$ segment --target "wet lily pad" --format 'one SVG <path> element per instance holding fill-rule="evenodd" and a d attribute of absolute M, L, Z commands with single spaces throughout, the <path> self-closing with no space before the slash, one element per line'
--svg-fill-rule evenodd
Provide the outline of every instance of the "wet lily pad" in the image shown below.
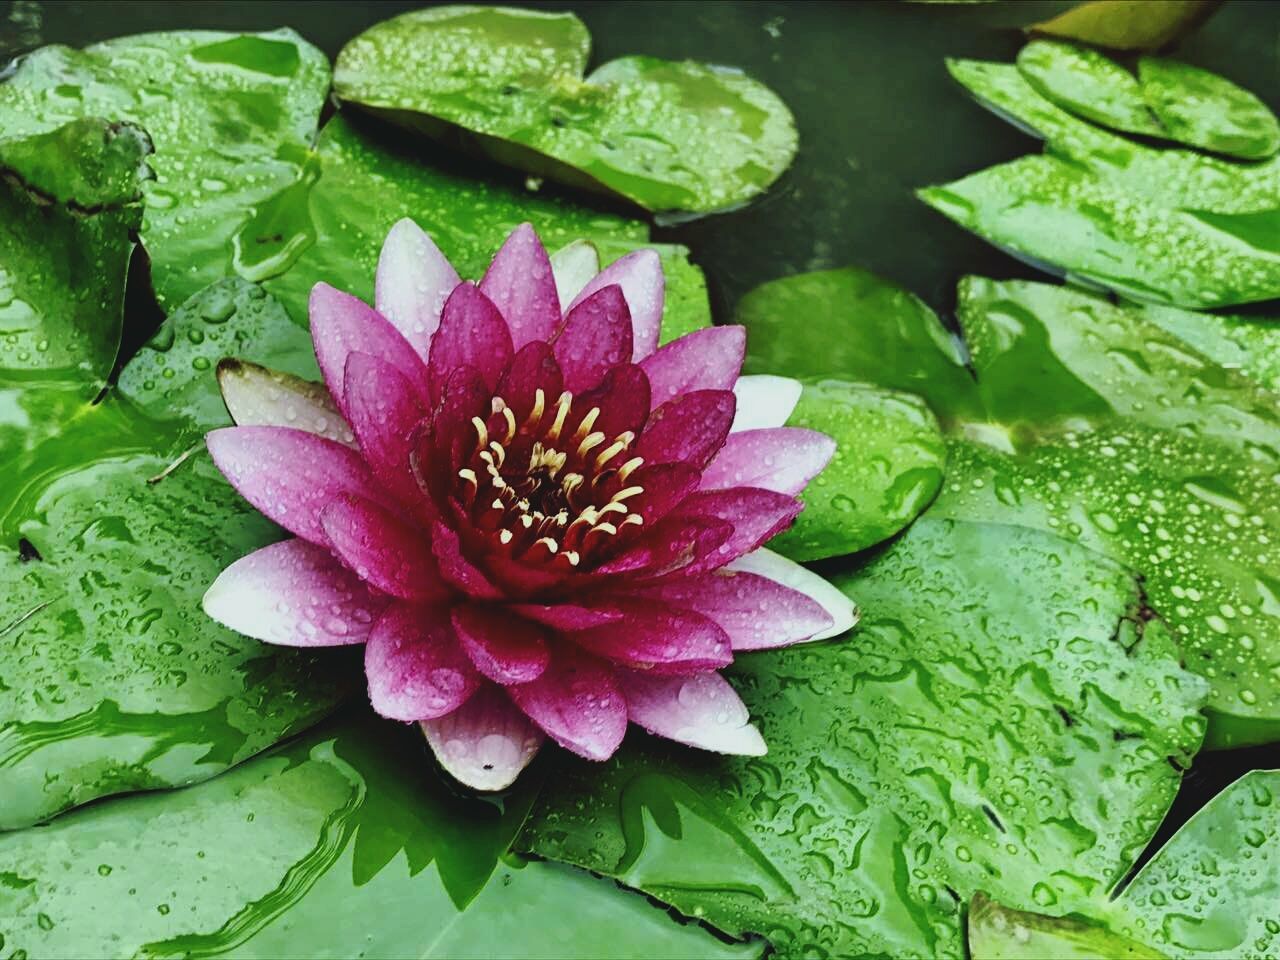
<path fill-rule="evenodd" d="M 765 86 L 733 68 L 636 56 L 610 61 L 583 78 L 591 40 L 584 25 L 572 14 L 497 7 L 449 6 L 409 12 L 376 25 L 346 44 L 336 63 L 334 81 L 338 97 L 416 131 L 461 146 L 523 170 L 577 187 L 621 196 L 649 210 L 708 212 L 738 205 L 768 188 L 792 161 L 797 143 L 794 121 L 783 102 Z"/>
<path fill-rule="evenodd" d="M 70 814 L 47 827 L 0 836 L 0 920 L 7 950 L 30 956 L 111 955 L 161 957 L 397 956 L 482 957 L 506 953 L 517 942 L 522 956 L 552 958 L 757 957 L 762 943 L 725 944 L 698 926 L 675 924 L 665 912 L 615 885 L 557 865 L 502 860 L 537 788 L 532 778 L 501 799 L 459 797 L 436 771 L 420 737 L 405 727 L 357 712 L 325 724 L 211 782 L 183 791 L 123 798 Z"/>
<path fill-rule="evenodd" d="M 1064 42 L 1037 40 L 1026 45 L 1017 55 L 1017 67 L 1035 90 L 1062 108 L 1086 119 L 1118 130 L 1154 136 L 1165 136 L 1166 132 L 1149 107 L 1137 79 L 1131 72 L 1098 51 Z"/>
<path fill-rule="evenodd" d="M 87 115 L 135 123 L 147 130 L 155 145 L 154 180 L 145 185 L 147 203 L 141 238 L 151 257 L 154 287 L 161 304 L 171 310 L 206 285 L 231 273 L 231 239 L 257 205 L 297 182 L 330 84 L 330 67 L 324 54 L 288 29 L 258 34 L 182 31 L 119 38 L 78 50 L 60 46 L 44 47 L 22 58 L 13 74 L 0 85 L 0 136 L 7 138 L 44 132 Z"/>
<path fill-rule="evenodd" d="M 1144 318 L 1185 341 L 1206 357 L 1223 367 L 1237 370 L 1272 392 L 1280 394 L 1280 320 L 1215 313 L 1202 313 L 1167 307 L 1149 306 L 1141 312 Z"/>
<path fill-rule="evenodd" d="M 735 681 L 771 748 L 767 758 L 719 760 L 640 738 L 605 765 L 571 764 L 551 776 L 522 841 L 532 852 L 614 876 L 730 933 L 761 932 L 783 957 L 808 955 L 818 946 L 832 955 L 936 956 L 963 953 L 963 906 L 978 888 L 1030 910 L 1051 903 L 1067 911 L 1118 883 L 1159 823 L 1205 727 L 1198 713 L 1204 683 L 1181 669 L 1163 625 L 1145 618 L 1137 583 L 1119 564 L 1051 535 L 1023 528 L 923 518 L 886 550 L 837 575 L 837 582 L 866 609 L 861 627 L 841 641 L 757 655 L 735 669 Z"/>
<path fill-rule="evenodd" d="M 1280 123 L 1273 112 L 1257 96 L 1222 77 L 1209 71 L 1169 59 L 1144 57 L 1138 63 L 1142 92 L 1148 104 L 1172 138 L 1196 147 L 1250 160 L 1265 159 L 1280 150 Z"/>
<path fill-rule="evenodd" d="M 1015 912 L 992 903 L 975 904 L 969 917 L 970 950 L 974 960 L 1000 960 L 1028 956 L 1104 956 L 1113 957 L 1263 958 L 1276 956 L 1280 929 L 1274 910 L 1280 891 L 1280 771 L 1252 771 L 1229 786 L 1193 816 L 1137 874 L 1116 900 L 1099 902 L 1091 913 L 1110 925 L 1110 929 L 1075 919 Z M 1032 941 L 1043 947 L 1039 954 L 1026 952 Z M 1063 946 L 1077 946 L 1094 952 L 1068 952 Z"/>
<path fill-rule="evenodd" d="M 1144 319 L 1144 313 L 1085 293 L 1051 285 L 969 279 L 960 287 L 960 318 L 977 376 L 971 390 L 933 388 L 926 398 L 948 430 L 950 451 L 945 484 L 930 514 L 1031 526 L 1058 533 L 1108 554 L 1143 574 L 1150 603 L 1168 622 L 1193 670 L 1209 680 L 1210 744 L 1221 747 L 1280 739 L 1280 554 L 1280 487 L 1274 482 L 1280 458 L 1280 400 L 1241 374 L 1215 364 L 1185 340 Z M 753 354 L 753 362 L 785 372 L 815 374 L 816 357 L 828 359 L 828 375 L 855 375 L 880 385 L 900 388 L 906 369 L 951 364 L 950 352 L 941 345 L 932 359 L 912 358 L 907 345 L 924 342 L 937 319 L 923 319 L 915 305 L 895 313 L 862 310 L 863 301 L 830 300 L 827 274 L 788 278 L 795 318 L 805 318 L 789 350 Z M 816 344 L 837 341 L 868 346 L 822 353 Z M 789 357 L 804 354 L 807 363 L 792 365 Z"/>
<path fill-rule="evenodd" d="M 1280 260 L 1275 241 L 1280 214 L 1280 163 L 1276 157 L 1255 164 L 1241 164 L 1182 149 L 1159 149 L 1135 142 L 1072 115 L 1039 94 L 1013 65 L 957 61 L 949 64 L 952 74 L 988 106 L 1047 138 L 1049 149 L 1045 155 L 1025 157 L 919 193 L 925 201 L 965 227 L 1034 264 L 1139 301 L 1202 309 L 1280 298 Z"/>

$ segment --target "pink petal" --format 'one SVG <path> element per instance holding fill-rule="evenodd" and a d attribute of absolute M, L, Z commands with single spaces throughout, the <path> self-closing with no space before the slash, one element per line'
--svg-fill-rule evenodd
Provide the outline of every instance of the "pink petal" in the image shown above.
<path fill-rule="evenodd" d="M 600 567 L 595 573 L 604 577 L 625 576 L 630 579 L 652 579 L 684 569 L 713 552 L 733 535 L 733 524 L 718 519 L 669 515 L 655 526 L 654 530 L 619 555 Z"/>
<path fill-rule="evenodd" d="M 259 549 L 226 567 L 204 594 L 203 609 L 209 617 L 237 632 L 268 643 L 301 647 L 345 645 L 364 642 L 374 621 L 388 600 L 374 593 L 322 547 L 297 539 L 290 539 Z"/>
<path fill-rule="evenodd" d="M 620 620 L 625 614 L 613 606 L 597 607 L 575 604 L 516 604 L 511 608 L 524 617 L 561 631 L 570 631 L 581 630 Z"/>
<path fill-rule="evenodd" d="M 733 387 L 737 400 L 737 409 L 732 428 L 733 432 L 784 426 L 799 401 L 803 384 L 791 378 L 769 375 L 750 375 L 739 378 Z"/>
<path fill-rule="evenodd" d="M 524 222 L 510 234 L 496 255 L 478 287 L 497 307 L 509 327 L 512 342 L 517 349 L 532 340 L 549 341 L 560 323 L 561 310 L 551 263 L 543 246 L 532 226 Z"/>
<path fill-rule="evenodd" d="M 834 626 L 834 618 L 821 604 L 802 593 L 759 575 L 731 570 L 722 570 L 706 575 L 676 578 L 658 587 L 638 591 L 632 596 L 649 597 L 671 606 L 694 611 L 710 618 L 727 633 L 733 650 L 753 650 L 785 646 L 813 638 Z"/>
<path fill-rule="evenodd" d="M 365 666 L 371 703 L 379 714 L 393 720 L 412 721 L 441 717 L 457 709 L 478 689 L 482 681 L 460 647 L 444 606 L 420 606 L 398 603 L 389 607 L 370 632 L 365 652 Z"/>
<path fill-rule="evenodd" d="M 804 507 L 801 501 L 787 495 L 756 488 L 741 487 L 724 490 L 701 491 L 692 495 L 681 504 L 678 513 L 703 519 L 716 519 L 730 523 L 734 526 L 733 534 L 686 569 L 688 573 L 705 572 L 715 569 L 758 547 L 788 526 Z"/>
<path fill-rule="evenodd" d="M 559 644 L 554 648 L 548 668 L 534 681 L 504 688 L 518 707 L 549 735 L 567 749 L 588 759 L 600 761 L 608 758 L 616 751 L 625 734 L 627 722 L 626 705 L 611 667 L 568 644 Z"/>
<path fill-rule="evenodd" d="M 585 240 L 576 240 L 550 256 L 550 261 L 562 314 L 567 311 L 574 298 L 600 270 L 600 263 L 598 251 L 593 244 Z"/>
<path fill-rule="evenodd" d="M 729 683 L 717 673 L 710 672 L 688 677 L 668 677 L 639 672 L 619 671 L 619 680 L 626 698 L 630 720 L 653 734 L 697 748 L 730 755 L 764 756 L 768 749 L 757 729 L 750 722 L 747 708 Z"/>
<path fill-rule="evenodd" d="M 431 546 L 443 579 L 463 593 L 478 599 L 496 599 L 503 595 L 477 567 L 463 555 L 457 533 L 442 523 L 438 523 L 433 527 Z"/>
<path fill-rule="evenodd" d="M 410 466 L 410 457 L 415 429 L 425 416 L 424 408 L 408 380 L 393 366 L 380 359 L 359 351 L 353 351 L 348 356 L 345 376 L 347 412 L 365 458 L 375 477 L 405 505 L 419 504 L 423 498 Z"/>
<path fill-rule="evenodd" d="M 348 446 L 355 446 L 355 436 L 342 416 L 324 384 L 311 382 L 287 373 L 273 370 L 247 361 L 226 358 L 217 365 L 217 378 L 222 396 L 235 424 L 241 426 L 281 426 L 302 429 Z"/>
<path fill-rule="evenodd" d="M 701 485 L 705 490 L 742 486 L 756 487 L 795 496 L 805 488 L 811 479 L 823 470 L 836 451 L 835 441 L 820 432 L 806 429 L 781 427 L 777 428 L 750 430 L 730 434 L 721 450 L 703 472 Z"/>
<path fill-rule="evenodd" d="M 544 398 L 544 406 L 550 407 L 560 395 L 563 389 L 563 377 L 550 345 L 542 341 L 531 341 L 517 351 L 499 380 L 495 393 L 517 412 L 523 413 L 533 408 L 537 390 L 542 389 Z"/>
<path fill-rule="evenodd" d="M 626 431 L 638 434 L 648 417 L 650 392 L 647 378 L 639 366 L 625 362 L 609 370 L 598 386 L 576 397 L 574 403 L 575 412 L 584 415 L 592 408 L 598 408 L 600 412 L 593 429 L 602 432 L 611 440 Z"/>
<path fill-rule="evenodd" d="M 313 286 L 309 302 L 310 325 L 317 360 L 329 390 L 340 409 L 345 410 L 345 394 L 344 381 L 347 356 L 352 350 L 359 350 L 382 359 L 399 370 L 413 386 L 424 404 L 428 402 L 426 366 L 402 334 L 374 310 L 357 298 L 323 283 Z"/>
<path fill-rule="evenodd" d="M 401 599 L 418 602 L 441 601 L 452 593 L 441 579 L 425 532 L 408 519 L 361 498 L 346 496 L 331 501 L 321 512 L 321 523 L 334 553 L 358 576 L 378 589 Z"/>
<path fill-rule="evenodd" d="M 431 344 L 429 363 L 433 399 L 438 401 L 448 376 L 457 368 L 469 366 L 478 371 L 489 388 L 493 390 L 514 354 L 511 334 L 498 308 L 472 283 L 462 283 L 455 287 L 444 306 L 438 331 Z"/>
<path fill-rule="evenodd" d="M 499 607 L 484 605 L 468 604 L 453 607 L 452 614 L 454 627 L 463 648 L 479 671 L 491 680 L 504 685 L 528 682 L 537 678 L 546 668 L 549 658 L 545 631 L 536 625 Z"/>
<path fill-rule="evenodd" d="M 704 468 L 724 443 L 734 416 L 735 400 L 732 391 L 704 390 L 685 394 L 658 407 L 650 417 L 636 447 L 636 453 L 650 463 L 687 462 L 698 468 Z"/>
<path fill-rule="evenodd" d="M 652 405 L 656 407 L 682 394 L 698 390 L 731 390 L 735 384 L 745 356 L 746 332 L 742 326 L 717 326 L 696 331 L 664 345 L 640 363 L 649 380 L 652 392 Z"/>
<path fill-rule="evenodd" d="M 386 500 L 359 454 L 344 445 L 301 430 L 279 427 L 232 427 L 211 431 L 205 441 L 216 465 L 240 494 L 264 515 L 291 532 L 310 541 L 324 545 L 328 543 L 320 524 L 319 513 L 332 499 L 344 494 L 353 494 L 377 501 Z"/>
<path fill-rule="evenodd" d="M 409 218 L 403 218 L 391 228 L 381 250 L 376 270 L 375 299 L 377 311 L 401 332 L 423 362 L 427 360 L 432 337 L 439 325 L 442 308 L 448 296 L 460 281 L 458 274 L 427 233 Z"/>
<path fill-rule="evenodd" d="M 855 603 L 840 590 L 809 569 L 768 549 L 760 548 L 739 558 L 726 569 L 758 575 L 803 594 L 821 606 L 832 620 L 832 624 L 808 639 L 812 641 L 828 639 L 844 633 L 854 627 L 860 615 Z"/>
<path fill-rule="evenodd" d="M 554 343 L 555 356 L 563 373 L 565 389 L 576 394 L 597 387 L 611 368 L 630 360 L 632 351 L 632 334 L 631 319 L 620 287 L 614 285 L 604 287 L 580 301 L 569 311 L 563 328 Z"/>
<path fill-rule="evenodd" d="M 571 307 L 582 302 L 604 287 L 614 284 L 620 285 L 630 312 L 633 329 L 633 360 L 638 362 L 649 356 L 657 347 L 661 327 L 665 288 L 665 281 L 659 256 L 654 250 L 646 249 L 630 253 L 617 260 L 589 282 L 575 298 Z"/>
<path fill-rule="evenodd" d="M 458 709 L 442 717 L 421 721 L 420 726 L 430 747 L 445 770 L 462 783 L 476 790 L 496 791 L 508 788 L 533 758 L 545 739 L 543 733 L 513 704 L 502 689 L 492 684 L 485 684 Z"/>
<path fill-rule="evenodd" d="M 683 501 L 698 488 L 701 475 L 696 468 L 684 463 L 674 463 L 645 465 L 634 471 L 625 482 L 625 486 L 641 487 L 644 492 L 631 502 L 632 509 L 642 517 L 644 527 L 649 528 Z"/>
<path fill-rule="evenodd" d="M 677 609 L 650 598 L 642 600 L 619 598 L 613 602 L 623 616 L 617 621 L 566 635 L 568 639 L 598 655 L 625 666 L 663 673 L 687 674 L 724 667 L 733 661 L 729 636 L 711 619 L 693 611 Z"/>

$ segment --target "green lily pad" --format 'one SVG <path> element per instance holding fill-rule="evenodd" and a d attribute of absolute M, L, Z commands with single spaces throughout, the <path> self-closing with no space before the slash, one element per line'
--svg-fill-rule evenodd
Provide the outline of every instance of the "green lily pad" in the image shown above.
<path fill-rule="evenodd" d="M 0 498 L 0 626 L 7 659 L 0 671 L 0 830 L 22 826 L 97 797 L 123 791 L 184 784 L 213 775 L 319 719 L 352 690 L 360 669 L 347 659 L 265 646 L 212 623 L 200 608 L 200 595 L 224 565 L 279 536 L 279 530 L 247 506 L 224 481 L 203 451 L 204 430 L 229 422 L 218 396 L 212 368 L 227 353 L 245 353 L 297 373 L 315 374 L 307 334 L 256 286 L 227 280 L 184 305 L 121 374 L 118 386 L 96 405 L 81 407 L 49 436 L 15 459 Z"/>
<path fill-rule="evenodd" d="M 761 943 L 726 944 L 696 926 L 673 923 L 667 914 L 615 885 L 554 864 L 506 862 L 502 857 L 524 818 L 537 786 L 531 778 L 504 797 L 480 799 L 457 796 L 432 764 L 423 741 L 410 729 L 362 714 L 348 714 L 205 784 L 183 791 L 122 798 L 70 814 L 50 826 L 0 836 L 0 921 L 7 951 L 23 956 L 110 955 L 160 957 L 398 956 L 479 957 L 503 954 L 518 942 L 522 957 L 757 957 Z"/>
<path fill-rule="evenodd" d="M 288 29 L 259 34 L 235 34 L 206 31 L 154 33 L 106 41 L 80 51 L 60 46 L 44 47 L 22 58 L 15 72 L 0 87 L 0 137 L 21 137 L 50 130 L 88 115 L 144 126 L 155 144 L 154 180 L 145 184 L 146 212 L 140 239 L 150 255 L 155 289 L 161 304 L 171 310 L 206 285 L 232 272 L 231 238 L 259 204 L 297 182 L 330 84 L 330 67 L 324 54 Z"/>
<path fill-rule="evenodd" d="M 972 960 L 1093 960 L 1101 956 L 1112 960 L 1166 960 L 1166 955 L 1147 946 L 1116 934 L 1099 924 L 1074 917 L 1058 918 L 1008 908 L 978 893 L 970 903 L 968 921 L 968 951 Z"/>
<path fill-rule="evenodd" d="M 321 279 L 372 302 L 377 256 L 389 228 L 408 215 L 430 234 L 464 277 L 480 277 L 508 232 L 524 220 L 532 222 L 551 251 L 583 238 L 596 248 L 604 264 L 642 246 L 656 249 L 662 258 L 667 284 L 663 331 L 664 341 L 711 323 L 704 277 L 680 245 L 647 243 L 648 228 L 642 223 L 472 179 L 422 164 L 418 156 L 374 136 L 338 114 L 323 129 L 312 161 L 318 174 L 259 209 L 234 240 L 237 251 L 255 250 L 254 272 L 299 322 L 305 322 L 307 298 L 314 283 Z M 240 272 L 249 266 L 241 253 Z"/>
<path fill-rule="evenodd" d="M 1037 23 L 1027 29 L 1033 32 L 1120 50 L 1159 50 L 1193 30 L 1209 17 L 1220 4 L 1222 0 L 1092 0 L 1080 4 L 1049 20 Z"/>
<path fill-rule="evenodd" d="M 969 918 L 970 948 L 973 960 L 998 960 L 1035 956 L 1181 957 L 1194 958 L 1270 958 L 1280 953 L 1280 925 L 1275 909 L 1280 890 L 1280 771 L 1252 771 L 1229 786 L 1191 817 L 1136 875 L 1116 900 L 1099 902 L 1091 913 L 1109 924 L 1110 930 L 1075 919 L 1020 913 L 990 903 L 974 906 Z M 1037 941 L 1045 947 L 1040 953 L 1027 953 L 1026 948 Z M 1068 952 L 1064 947 L 1091 947 L 1093 952 Z"/>
<path fill-rule="evenodd" d="M 1261 319 L 1254 317 L 1192 312 L 1168 307 L 1147 306 L 1141 313 L 1144 318 L 1183 340 L 1220 366 L 1237 370 L 1272 392 L 1280 394 L 1280 319 Z"/>
<path fill-rule="evenodd" d="M 1192 669 L 1210 682 L 1208 743 L 1222 747 L 1280 739 L 1280 487 L 1274 482 L 1280 458 L 1280 399 L 1239 373 L 1216 365 L 1185 340 L 1144 319 L 1144 311 L 1115 305 L 1085 293 L 1051 285 L 969 279 L 960 288 L 960 319 L 975 368 L 981 415 L 973 417 L 971 395 L 938 390 L 927 398 L 947 431 L 950 449 L 946 482 L 929 514 L 1029 526 L 1055 532 L 1109 555 L 1142 573 L 1150 603 L 1168 622 Z M 897 388 L 903 379 L 897 358 L 926 339 L 932 317 L 896 335 L 917 313 L 862 312 L 862 301 L 830 300 L 826 274 L 790 278 L 793 318 L 803 318 L 816 338 L 868 345 L 860 360 L 850 360 L 849 351 L 830 351 L 827 375 L 848 375 L 851 368 L 870 382 Z M 787 352 L 754 355 L 780 372 L 813 374 L 814 356 L 792 370 Z M 950 350 L 941 345 L 934 360 L 912 359 L 914 367 L 950 362 Z M 886 356 L 884 376 L 876 379 L 875 365 Z"/>
<path fill-rule="evenodd" d="M 986 105 L 1046 138 L 1048 153 L 993 167 L 951 184 L 921 190 L 921 198 L 957 222 L 1032 263 L 1140 301 L 1194 308 L 1226 306 L 1280 297 L 1280 254 L 1276 241 L 1280 224 L 1280 155 L 1260 163 L 1240 164 L 1188 150 L 1155 148 L 1134 142 L 1070 114 L 1039 94 L 1013 65 L 957 61 L 949 64 L 952 74 Z"/>
<path fill-rule="evenodd" d="M 413 130 L 483 154 L 505 164 L 579 188 L 621 196 L 649 210 L 709 212 L 741 204 L 768 188 L 789 165 L 798 147 L 794 121 L 782 101 L 766 87 L 733 68 L 636 56 L 610 61 L 584 78 L 591 38 L 576 15 L 497 7 L 448 6 L 409 12 L 376 25 L 346 44 L 335 65 L 334 86 L 339 97 Z"/>
<path fill-rule="evenodd" d="M 1196 147 L 1249 160 L 1265 159 L 1280 150 L 1280 123 L 1270 108 L 1252 93 L 1210 71 L 1168 59 L 1143 57 L 1138 64 L 1142 93 L 1147 103 L 1173 138 Z"/>
<path fill-rule="evenodd" d="M 963 953 L 963 906 L 978 888 L 1029 909 L 1049 903 L 1067 910 L 1116 884 L 1158 826 L 1203 732 L 1203 682 L 1182 670 L 1161 623 L 1146 619 L 1135 579 L 1114 561 L 1037 530 L 923 518 L 888 549 L 836 574 L 836 583 L 866 609 L 860 628 L 842 640 L 741 658 L 733 676 L 769 746 L 768 757 L 713 759 L 654 740 L 630 742 L 607 764 L 570 764 L 550 777 L 521 843 L 539 855 L 582 865 L 643 890 L 732 934 L 762 932 L 783 957 L 810 955 L 817 947 L 834 955 L 946 956 Z"/>
<path fill-rule="evenodd" d="M 1131 72 L 1101 53 L 1091 49 L 1057 41 L 1037 40 L 1026 45 L 1017 55 L 1017 67 L 1035 90 L 1060 107 L 1086 119 L 1118 130 L 1154 136 L 1166 136 L 1166 131 L 1148 106 L 1138 81 Z"/>
<path fill-rule="evenodd" d="M 0 331 L 0 461 L 8 463 L 35 444 L 62 419 L 85 409 L 103 389 L 114 364 L 122 333 L 125 285 L 134 245 L 131 235 L 141 221 L 140 187 L 150 146 L 141 130 L 88 118 L 26 139 L 0 140 Z"/>
<path fill-rule="evenodd" d="M 916 396 L 842 381 L 829 380 L 806 385 L 787 425 L 821 431 L 837 441 L 837 452 L 825 470 L 815 478 L 800 496 L 806 506 L 791 528 L 770 541 L 770 548 L 802 563 L 852 553 L 877 544 L 901 530 L 929 505 L 942 484 L 946 450 L 936 419 L 924 402 Z"/>

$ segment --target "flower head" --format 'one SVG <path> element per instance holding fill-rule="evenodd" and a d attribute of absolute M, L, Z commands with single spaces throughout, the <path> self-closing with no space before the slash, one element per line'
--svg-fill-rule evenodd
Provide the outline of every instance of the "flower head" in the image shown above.
<path fill-rule="evenodd" d="M 795 496 L 831 457 L 835 444 L 823 434 L 782 426 L 798 397 L 798 383 L 771 377 L 738 378 L 746 340 L 741 327 L 706 328 L 658 348 L 664 289 L 660 259 L 650 250 L 628 254 L 601 272 L 594 249 L 579 242 L 550 258 L 530 225 L 513 231 L 478 284 L 463 282 L 429 237 L 408 219 L 393 227 L 380 255 L 375 308 L 322 283 L 311 292 L 309 320 L 324 387 L 239 362 L 223 362 L 219 381 L 237 426 L 210 432 L 207 445 L 219 469 L 251 504 L 295 536 L 232 563 L 205 594 L 208 615 L 242 633 L 276 644 L 315 646 L 362 643 L 371 704 L 386 718 L 418 722 L 444 768 L 480 790 L 507 787 L 548 736 L 576 754 L 599 761 L 616 752 L 630 720 L 657 735 L 724 753 L 762 754 L 766 747 L 736 693 L 718 673 L 737 653 L 834 635 L 853 624 L 853 604 L 811 572 L 762 548 L 802 508 Z"/>

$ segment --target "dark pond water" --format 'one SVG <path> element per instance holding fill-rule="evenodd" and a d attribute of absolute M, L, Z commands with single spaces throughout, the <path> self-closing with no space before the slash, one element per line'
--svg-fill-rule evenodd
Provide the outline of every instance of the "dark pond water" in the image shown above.
<path fill-rule="evenodd" d="M 795 112 L 802 141 L 796 164 L 764 199 L 741 211 L 659 230 L 658 237 L 686 243 L 708 276 L 718 317 L 726 317 L 740 296 L 764 280 L 808 270 L 855 264 L 899 281 L 946 315 L 953 307 L 955 281 L 967 272 L 1000 278 L 1041 276 L 954 226 L 913 198 L 913 188 L 951 179 L 1034 150 L 1032 140 L 970 102 L 945 73 L 944 56 L 1011 60 L 1023 41 L 1018 26 L 1054 15 L 1072 3 L 1023 1 L 975 4 L 861 3 L 630 2 L 528 3 L 576 12 L 593 32 L 595 64 L 629 52 L 740 65 L 779 93 Z M 129 33 L 178 28 L 261 29 L 289 25 L 334 57 L 348 39 L 370 25 L 421 2 L 323 2 L 312 0 L 265 2 L 141 2 L 8 0 L 0 3 L 0 58 L 46 43 L 85 44 Z M 1226 74 L 1280 109 L 1280 2 L 1232 0 L 1176 51 L 1181 59 Z M 1186 778 L 1178 802 L 1157 843 L 1217 791 L 1250 767 L 1280 766 L 1280 749 L 1269 747 L 1201 757 Z"/>

